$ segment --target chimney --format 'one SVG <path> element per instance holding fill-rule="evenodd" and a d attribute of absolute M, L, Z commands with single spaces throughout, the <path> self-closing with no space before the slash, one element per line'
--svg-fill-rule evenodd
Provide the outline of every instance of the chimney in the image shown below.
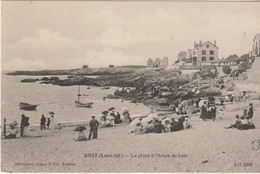
<path fill-rule="evenodd" d="M 200 42 L 202 41 L 199 41 L 200 47 L 202 43 Z"/>
<path fill-rule="evenodd" d="M 214 40 L 214 44 L 216 47 L 216 40 Z"/>
<path fill-rule="evenodd" d="M 196 48 L 196 42 L 194 42 L 194 48 Z"/>

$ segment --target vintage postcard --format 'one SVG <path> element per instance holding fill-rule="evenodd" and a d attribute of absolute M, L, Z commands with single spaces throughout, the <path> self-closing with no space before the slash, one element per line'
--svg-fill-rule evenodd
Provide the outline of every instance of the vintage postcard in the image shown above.
<path fill-rule="evenodd" d="M 149 1 L 42 1 L 2 1 L 1 10 L 1 172 L 54 172 L 76 172 L 80 173 L 109 172 L 131 173 L 136 172 L 200 173 L 205 172 L 228 173 L 256 173 L 260 171 L 260 2 L 171 2 Z"/>

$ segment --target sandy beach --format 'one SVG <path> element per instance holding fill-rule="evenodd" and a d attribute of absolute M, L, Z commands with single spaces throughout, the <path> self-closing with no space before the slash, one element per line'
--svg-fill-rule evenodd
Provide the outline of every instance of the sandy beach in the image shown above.
<path fill-rule="evenodd" d="M 222 119 L 218 118 L 214 123 L 213 120 L 203 121 L 196 117 L 192 118 L 193 129 L 189 129 L 176 132 L 158 134 L 152 133 L 141 135 L 135 135 L 130 133 L 131 127 L 127 125 L 110 128 L 105 128 L 99 129 L 98 139 L 84 142 L 79 142 L 72 140 L 79 135 L 73 131 L 73 127 L 65 127 L 60 130 L 52 130 L 42 131 L 38 130 L 30 132 L 34 138 L 21 138 L 9 140 L 2 139 L 2 171 L 5 172 L 107 172 L 260 172 L 260 149 L 257 150 L 252 148 L 252 141 L 260 139 L 260 119 L 258 116 L 260 112 L 260 100 L 252 100 L 226 105 L 226 113 Z M 249 102 L 254 103 L 255 111 L 254 120 L 257 129 L 246 130 L 226 129 L 224 128 L 234 122 L 234 116 L 237 114 L 242 114 L 243 108 L 247 106 Z"/>

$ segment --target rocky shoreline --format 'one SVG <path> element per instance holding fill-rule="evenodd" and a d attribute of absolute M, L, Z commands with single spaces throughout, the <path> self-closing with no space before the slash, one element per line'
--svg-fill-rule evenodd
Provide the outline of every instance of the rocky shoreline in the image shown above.
<path fill-rule="evenodd" d="M 81 69 L 81 72 L 86 71 L 80 75 L 79 71 L 75 75 L 70 75 L 65 79 L 62 80 L 55 76 L 44 77 L 41 79 L 24 79 L 23 82 L 31 82 L 40 81 L 41 84 L 49 84 L 63 86 L 71 86 L 75 85 L 92 86 L 100 87 L 104 88 L 110 86 L 115 86 L 119 89 L 112 95 L 107 96 L 107 98 L 130 100 L 134 103 L 143 103 L 147 105 L 162 106 L 168 106 L 173 105 L 175 101 L 192 100 L 195 102 L 201 98 L 211 96 L 221 96 L 221 89 L 232 89 L 233 87 L 231 82 L 224 78 L 220 84 L 219 78 L 209 69 L 204 69 L 198 72 L 190 74 L 182 74 L 181 71 L 175 70 L 154 69 L 126 68 L 107 68 L 94 70 L 89 68 L 87 69 Z M 87 71 L 92 71 L 91 75 L 99 75 L 93 78 L 88 75 Z M 8 75 L 12 75 L 10 72 Z"/>

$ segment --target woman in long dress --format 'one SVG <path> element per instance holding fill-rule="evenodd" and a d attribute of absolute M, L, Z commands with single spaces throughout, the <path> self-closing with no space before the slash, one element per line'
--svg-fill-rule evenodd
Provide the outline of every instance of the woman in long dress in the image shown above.
<path fill-rule="evenodd" d="M 205 106 L 203 104 L 201 108 L 201 113 L 200 118 L 205 121 L 207 117 L 207 110 Z"/>
<path fill-rule="evenodd" d="M 54 114 L 51 114 L 50 123 L 50 127 L 49 125 L 50 129 L 54 129 L 55 127 L 55 125 Z"/>

